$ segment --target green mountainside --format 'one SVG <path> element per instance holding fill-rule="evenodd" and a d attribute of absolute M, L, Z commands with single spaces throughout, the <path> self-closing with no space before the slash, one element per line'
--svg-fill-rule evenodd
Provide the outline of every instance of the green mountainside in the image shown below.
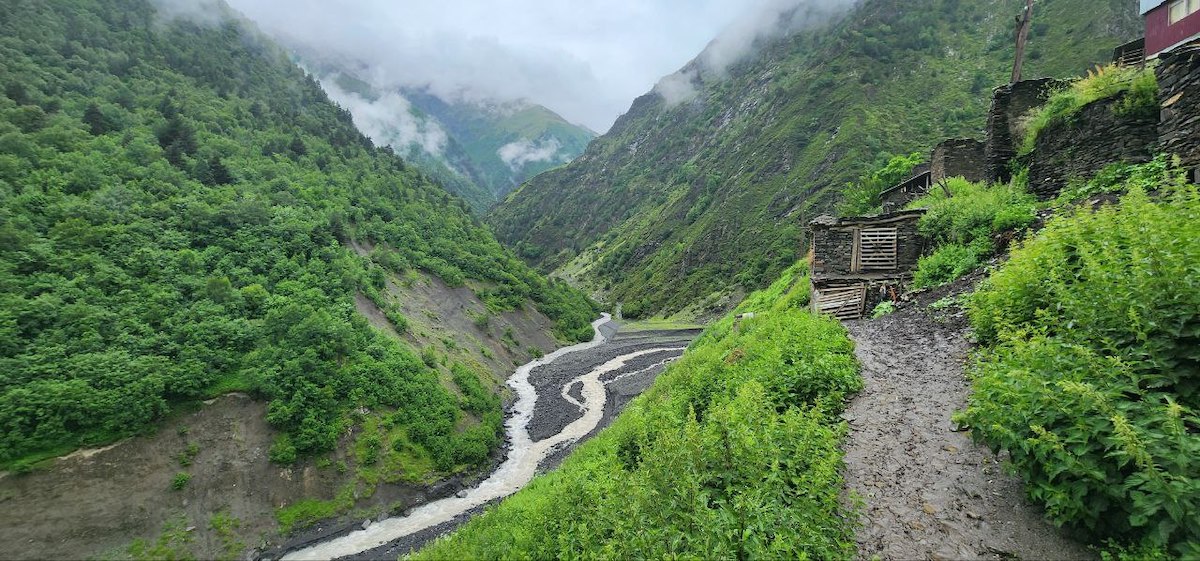
<path fill-rule="evenodd" d="M 421 88 L 396 88 L 390 91 L 358 78 L 372 70 L 362 63 L 336 62 L 334 58 L 301 48 L 296 51 L 306 66 L 311 66 L 334 101 L 351 111 L 362 130 L 380 145 L 389 145 L 406 159 L 435 178 L 449 190 L 465 199 L 479 212 L 487 211 L 525 180 L 546 170 L 566 164 L 582 153 L 596 133 L 572 123 L 545 107 L 527 102 L 499 102 L 463 100 L 449 102 Z"/>
<path fill-rule="evenodd" d="M 482 105 L 468 102 L 448 103 L 426 92 L 410 89 L 403 92 L 414 106 L 437 120 L 463 149 L 480 177 L 478 181 L 494 195 L 497 202 L 526 180 L 544 171 L 567 163 L 582 154 L 596 134 L 586 128 L 572 124 L 543 106 L 521 102 Z"/>
<path fill-rule="evenodd" d="M 451 287 L 467 286 L 495 313 L 533 307 L 552 318 L 560 340 L 588 339 L 595 310 L 582 294 L 538 275 L 505 249 L 470 213 L 465 204 L 385 148 L 377 148 L 355 128 L 349 113 L 330 102 L 317 82 L 295 66 L 284 52 L 220 5 L 198 22 L 161 17 L 147 0 L 15 0 L 0 11 L 0 386 L 0 464 L 6 467 L 147 430 L 178 404 L 239 390 L 269 401 L 266 420 L 283 432 L 270 456 L 280 462 L 333 448 L 357 410 L 388 410 L 388 425 L 406 433 L 406 450 L 443 472 L 482 462 L 499 439 L 501 404 L 479 382 L 485 375 L 371 329 L 355 308 L 355 297 L 373 300 L 397 333 L 408 325 L 394 302 L 382 296 L 392 277 L 433 273 Z"/>
<path fill-rule="evenodd" d="M 1024 4 L 1018 0 L 870 0 L 827 28 L 801 32 L 763 44 L 757 54 L 718 75 L 695 61 L 684 69 L 697 96 L 672 106 L 657 92 L 640 97 L 611 129 L 570 165 L 536 176 L 495 210 L 489 219 L 499 237 L 533 264 L 590 283 L 632 316 L 673 313 L 690 306 L 692 313 L 718 311 L 722 297 L 762 286 L 803 254 L 806 222 L 834 206 L 844 186 L 894 155 L 926 150 L 944 138 L 981 135 L 992 86 L 1006 82 L 1012 65 L 1013 19 Z M 1140 33 L 1135 4 L 1122 0 L 1046 0 L 1036 5 L 1025 75 L 1076 75 L 1111 56 L 1112 47 Z"/>

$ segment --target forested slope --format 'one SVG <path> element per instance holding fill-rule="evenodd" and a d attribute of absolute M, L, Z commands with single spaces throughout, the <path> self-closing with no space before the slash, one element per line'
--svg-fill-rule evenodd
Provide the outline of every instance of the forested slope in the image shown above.
<path fill-rule="evenodd" d="M 480 398 L 469 370 L 454 371 L 465 399 L 439 383 L 437 371 L 404 344 L 371 329 L 355 311 L 354 296 L 361 293 L 380 303 L 388 274 L 423 269 L 453 286 L 469 285 L 494 312 L 532 305 L 555 320 L 559 337 L 569 340 L 590 336 L 591 303 L 561 283 L 549 283 L 508 253 L 466 210 L 467 206 L 385 149 L 373 147 L 339 108 L 276 47 L 224 9 L 195 20 L 165 17 L 145 0 L 14 0 L 0 10 L 0 304 L 0 465 L 10 465 L 145 430 L 177 403 L 240 389 L 270 401 L 267 420 L 285 433 L 271 452 L 280 461 L 333 447 L 353 408 L 386 408 L 416 450 L 442 468 L 480 461 L 497 439 L 498 421 L 461 433 L 454 426 L 467 412 L 499 415 L 499 403 Z M 354 239 L 375 251 L 360 257 L 345 246 Z M 404 317 L 386 308 L 397 331 L 404 332 Z"/>
<path fill-rule="evenodd" d="M 1012 58 L 1012 21 L 1024 3 L 1018 0 L 867 0 L 841 20 L 827 27 L 804 31 L 764 44 L 757 54 L 719 73 L 706 68 L 699 59 L 685 68 L 696 96 L 673 106 L 657 93 L 646 94 L 574 163 L 533 178 L 490 216 L 498 236 L 538 266 L 593 280 L 631 315 L 670 312 L 744 288 L 759 287 L 800 256 L 805 223 L 834 204 L 845 185 L 893 155 L 927 150 L 943 138 L 980 135 L 992 86 L 1008 81 Z M 1037 3 L 1025 75 L 1077 75 L 1092 64 L 1110 59 L 1112 47 L 1140 33 L 1135 4 L 1121 0 L 1047 0 Z"/>

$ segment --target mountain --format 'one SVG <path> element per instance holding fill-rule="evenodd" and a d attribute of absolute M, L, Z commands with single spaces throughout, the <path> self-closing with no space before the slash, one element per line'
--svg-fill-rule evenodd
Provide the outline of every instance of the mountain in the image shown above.
<path fill-rule="evenodd" d="M 376 147 L 285 52 L 220 2 L 152 3 L 145 0 L 15 0 L 0 11 L 0 413 L 0 469 L 31 473 L 25 477 L 0 477 L 0 493 L 19 516 L 0 523 L 0 539 L 15 557 L 89 557 L 136 536 L 157 533 L 168 518 L 183 514 L 209 536 L 208 517 L 229 506 L 242 521 L 241 540 L 348 509 L 386 482 L 423 486 L 482 465 L 500 441 L 502 379 L 512 367 L 563 342 L 590 338 L 595 308 L 581 293 L 536 273 L 498 243 L 460 200 L 388 149 Z M 54 459 L 80 447 L 119 445 L 102 463 L 79 466 Z M 104 512 L 89 514 L 80 504 L 104 505 Z M 43 531 L 70 527 L 69 535 Z"/>
<path fill-rule="evenodd" d="M 359 127 L 379 145 L 387 145 L 438 180 L 451 191 L 463 197 L 478 211 L 486 211 L 527 179 L 549 169 L 566 164 L 582 153 L 596 134 L 586 128 L 572 124 L 545 107 L 525 101 L 502 102 L 463 96 L 448 101 L 424 88 L 376 86 L 361 77 L 373 74 L 370 66 L 296 48 L 305 66 L 312 69 L 332 99 L 350 111 Z"/>
<path fill-rule="evenodd" d="M 843 186 L 896 155 L 926 150 L 944 138 L 980 135 L 992 86 L 1006 82 L 1011 68 L 1013 19 L 1025 4 L 1018 0 L 867 0 L 835 22 L 759 42 L 755 53 L 725 68 L 713 68 L 704 54 L 635 102 L 613 127 L 570 165 L 533 177 L 487 218 L 500 238 L 537 267 L 580 281 L 623 307 L 626 316 L 675 313 L 706 314 L 726 309 L 731 298 L 762 285 L 803 254 L 806 223 L 837 203 Z M 1094 64 L 1109 61 L 1112 47 L 1138 35 L 1140 24 L 1134 4 L 1123 0 L 1045 0 L 1036 4 L 1025 75 L 1075 76 Z"/>

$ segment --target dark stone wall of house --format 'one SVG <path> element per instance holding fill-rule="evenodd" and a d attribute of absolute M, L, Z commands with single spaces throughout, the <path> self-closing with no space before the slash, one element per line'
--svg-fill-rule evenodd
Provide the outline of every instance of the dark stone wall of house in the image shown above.
<path fill-rule="evenodd" d="M 931 166 L 932 182 L 937 182 L 947 178 L 958 177 L 963 177 L 969 181 L 976 182 L 984 181 L 986 168 L 985 143 L 972 139 L 950 139 L 942 142 L 935 147 L 931 156 Z"/>
<path fill-rule="evenodd" d="M 1009 164 L 1016 155 L 1021 139 L 1021 120 L 1030 110 L 1043 104 L 1052 92 L 1064 86 L 1070 82 L 1050 78 L 1034 79 L 998 87 L 993 92 L 993 100 L 987 121 L 985 148 L 985 179 L 990 182 L 1007 182 L 1011 177 Z"/>
<path fill-rule="evenodd" d="M 925 243 L 918 230 L 919 214 L 911 214 L 903 220 L 889 220 L 885 214 L 883 220 L 865 219 L 835 219 L 831 217 L 824 217 L 811 223 L 811 234 L 813 257 L 811 267 L 812 277 L 816 279 L 833 275 L 851 275 L 854 242 L 854 227 L 869 228 L 875 226 L 897 228 L 897 271 L 867 271 L 861 274 L 872 275 L 899 275 L 906 274 L 914 270 L 924 250 Z"/>
<path fill-rule="evenodd" d="M 813 262 L 811 267 L 813 276 L 828 275 L 843 275 L 850 274 L 854 240 L 853 231 L 846 229 L 814 226 L 812 232 L 813 256 Z"/>
<path fill-rule="evenodd" d="M 1200 45 L 1192 44 L 1175 49 L 1160 56 L 1160 64 L 1155 70 L 1160 89 L 1159 96 L 1161 104 L 1160 122 L 1158 127 L 1159 151 L 1180 156 L 1183 166 L 1190 168 L 1200 166 Z"/>
<path fill-rule="evenodd" d="M 1042 130 L 1036 142 L 1034 152 L 1027 156 L 1029 165 L 1029 190 L 1043 199 L 1054 198 L 1073 179 L 1089 180 L 1097 171 L 1110 164 L 1119 162 L 1140 163 L 1151 160 L 1158 138 L 1158 115 L 1138 112 L 1122 116 L 1116 115 L 1114 108 L 1124 97 L 1119 97 L 1096 101 L 1086 106 L 1068 120 L 1056 123 Z"/>
<path fill-rule="evenodd" d="M 925 243 L 918 230 L 919 217 L 896 224 L 898 240 L 897 272 L 906 274 L 915 270 L 918 261 L 924 251 Z"/>

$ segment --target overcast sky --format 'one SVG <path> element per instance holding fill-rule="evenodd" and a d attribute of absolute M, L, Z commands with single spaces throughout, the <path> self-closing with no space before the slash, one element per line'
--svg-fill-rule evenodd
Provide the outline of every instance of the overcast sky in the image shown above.
<path fill-rule="evenodd" d="M 369 78 L 378 85 L 428 86 L 440 97 L 490 98 L 500 100 L 526 99 L 549 107 L 569 120 L 603 133 L 636 97 L 649 91 L 661 77 L 673 73 L 701 52 L 717 34 L 779 3 L 797 4 L 798 0 L 226 0 L 257 23 L 265 31 L 287 42 L 299 42 L 322 51 L 352 56 L 370 64 L 377 74 Z"/>

